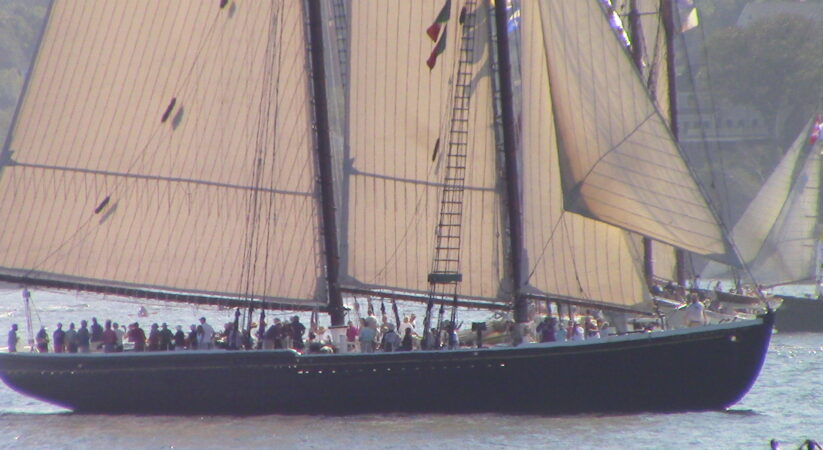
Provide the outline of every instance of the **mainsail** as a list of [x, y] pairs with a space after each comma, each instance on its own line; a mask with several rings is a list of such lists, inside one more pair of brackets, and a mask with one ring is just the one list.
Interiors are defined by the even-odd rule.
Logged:
[[221, 9], [215, 1], [54, 1], [33, 73], [0, 168], [0, 209], [4, 225], [0, 235], [0, 275], [35, 283], [51, 281], [111, 292], [121, 288], [283, 301], [289, 304], [313, 305], [325, 298], [319, 233], [315, 166], [303, 12], [291, 1], [235, 2]]
[[[425, 295], [428, 291], [427, 277], [435, 254], [435, 229], [438, 222], [440, 192], [444, 185], [445, 155], [448, 146], [458, 49], [461, 41], [460, 5], [452, 5], [451, 20], [441, 34], [447, 45], [431, 70], [426, 63], [436, 45], [425, 32], [438, 14], [443, 2], [414, 2], [392, 0], [376, 2], [353, 2], [351, 12], [349, 111], [348, 117], [351, 158], [349, 173], [348, 236], [348, 285]], [[461, 264], [461, 297], [501, 302], [511, 301], [503, 288], [505, 271], [501, 223], [501, 211], [490, 70], [489, 22], [486, 8], [476, 8], [471, 85], [471, 108], [468, 119], [468, 153], [462, 215]]]
[[[823, 148], [820, 141], [811, 141], [809, 137], [815, 121], [811, 119], [791, 146], [733, 228], [732, 236], [749, 271], [742, 278], [764, 285], [776, 285], [798, 283], [813, 283], [817, 280], [818, 268], [818, 248], [820, 240], [820, 154]], [[700, 277], [706, 279], [734, 279], [736, 274], [723, 265], [711, 261], [704, 269]]]

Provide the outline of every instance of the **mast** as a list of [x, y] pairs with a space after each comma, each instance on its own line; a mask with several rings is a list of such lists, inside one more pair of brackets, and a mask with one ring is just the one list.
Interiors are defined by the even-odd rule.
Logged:
[[[817, 299], [821, 299], [821, 283], [823, 283], [823, 255], [823, 227], [821, 227], [821, 221], [819, 212], [823, 210], [823, 195], [820, 194], [820, 187], [823, 186], [823, 170], [818, 169], [818, 176], [817, 180], [818, 184], [817, 209], [818, 213], [816, 216], [817, 220], [814, 228], [815, 238], [814, 242], [816, 247], [815, 256], [814, 272], [813, 275], [815, 284], [814, 295]], [[817, 103], [814, 113], [816, 117], [821, 117], [820, 114], [823, 113], [823, 95], [821, 95]], [[814, 144], [810, 145], [810, 152], [813, 152], [812, 148]], [[817, 155], [818, 161], [822, 156]], [[807, 134], [806, 139], [811, 139]], [[819, 134], [823, 134], [823, 132], [818, 131]], [[823, 123], [819, 126], [823, 127]]]
[[[630, 31], [632, 60], [637, 68], [642, 73], [644, 47], [643, 44], [640, 14], [637, 8], [637, 0], [630, 0], [630, 10], [628, 18]], [[646, 281], [647, 286], [651, 287], [654, 282], [653, 242], [651, 238], [644, 236], [642, 237], [643, 253], [643, 271]]]
[[643, 46], [642, 31], [640, 20], [640, 14], [637, 8], [637, 0], [630, 0], [630, 9], [628, 17], [629, 22], [631, 45], [631, 52], [633, 61], [636, 67], [640, 70], [642, 70], [642, 61], [644, 50]]
[[340, 209], [338, 235], [343, 237], [339, 250], [340, 254], [339, 269], [345, 277], [348, 272], [348, 261], [349, 255], [347, 238], [349, 228], [348, 213], [349, 215], [351, 171], [352, 167], [350, 155], [348, 115], [350, 94], [349, 93], [349, 59], [350, 36], [349, 21], [350, 7], [348, 0], [333, 0], [331, 7], [334, 24], [334, 42], [336, 47], [339, 84], [342, 89], [343, 101], [343, 109], [339, 119], [342, 127], [342, 163], [340, 168], [341, 176], [338, 193]]
[[24, 312], [26, 320], [27, 330], [27, 336], [30, 352], [35, 352], [32, 321], [31, 312], [31, 306], [30, 301], [31, 295], [29, 290], [24, 286], [22, 294], [24, 301]]
[[507, 29], [506, 1], [496, 1], [494, 6], [495, 10], [496, 42], [498, 62], [497, 66], [500, 83], [501, 111], [506, 192], [509, 226], [510, 249], [514, 300], [513, 304], [515, 321], [520, 324], [528, 321], [527, 298], [522, 294], [523, 278], [523, 260], [524, 250], [521, 199], [519, 181], [519, 176], [514, 127], [514, 111], [513, 107], [511, 67]]
[[320, 0], [308, 0], [308, 15], [309, 21], [311, 66], [314, 97], [314, 107], [317, 142], [317, 149], [321, 194], [323, 231], [326, 265], [326, 273], [328, 289], [328, 309], [331, 320], [331, 326], [339, 326], [344, 325], [344, 311], [339, 282], [339, 257], [333, 186], [330, 135], [327, 107], [323, 50], [323, 28]]
[[[670, 129], [675, 142], [679, 142], [677, 115], [676, 76], [674, 54], [674, 36], [675, 32], [674, 19], [673, 2], [668, 0], [660, 0], [660, 9], [665, 33], [666, 51], [667, 81], [669, 88], [669, 107]], [[686, 284], [685, 261], [685, 253], [683, 249], [679, 248], [675, 248], [676, 268], [677, 283], [682, 286]]]

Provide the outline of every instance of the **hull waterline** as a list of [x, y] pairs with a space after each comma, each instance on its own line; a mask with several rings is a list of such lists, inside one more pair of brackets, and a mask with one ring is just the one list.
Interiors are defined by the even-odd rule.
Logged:
[[631, 335], [576, 343], [540, 344], [504, 348], [362, 354], [298, 355], [290, 351], [242, 351], [129, 353], [111, 354], [0, 354], [0, 374], [6, 383], [19, 392], [81, 413], [202, 414], [236, 415], [276, 413], [336, 414], [370, 413], [380, 411], [437, 412], [496, 412], [554, 414], [666, 411], [670, 412], [720, 409], [736, 403], [751, 387], [760, 371], [771, 335], [774, 313], [755, 320], [692, 329]]

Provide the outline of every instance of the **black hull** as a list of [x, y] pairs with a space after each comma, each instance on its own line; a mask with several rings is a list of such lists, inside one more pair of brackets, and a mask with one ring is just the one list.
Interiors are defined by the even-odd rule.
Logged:
[[758, 297], [748, 295], [736, 294], [728, 292], [718, 291], [703, 291], [706, 295], [710, 297], [712, 292], [717, 300], [721, 302], [735, 304], [753, 306], [762, 305], [762, 300]]
[[238, 351], [95, 354], [0, 354], [0, 374], [6, 383], [18, 392], [83, 413], [202, 414], [238, 415], [276, 413], [343, 414], [389, 411], [428, 412], [496, 412], [554, 414], [716, 410], [733, 405], [750, 389], [760, 370], [768, 347], [774, 313], [755, 320], [699, 328], [623, 336], [584, 342], [473, 350], [299, 356], [290, 351]]
[[823, 332], [823, 301], [815, 299], [809, 298], [786, 296], [778, 296], [784, 300], [777, 311], [775, 322], [775, 328], [780, 332]]

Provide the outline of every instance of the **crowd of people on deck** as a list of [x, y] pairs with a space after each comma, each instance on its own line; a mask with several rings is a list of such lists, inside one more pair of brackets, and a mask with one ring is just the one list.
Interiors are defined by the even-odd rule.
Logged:
[[[709, 323], [709, 312], [718, 313], [725, 315], [733, 315], [739, 312], [751, 312], [752, 307], [744, 305], [737, 307], [722, 302], [718, 295], [723, 292], [720, 281], [716, 282], [711, 290], [698, 288], [699, 280], [695, 280], [689, 288], [675, 284], [670, 281], [663, 286], [656, 284], [652, 285], [651, 292], [655, 296], [675, 301], [683, 305], [679, 308], [685, 312], [684, 325], [690, 327], [705, 325]], [[728, 293], [754, 298], [760, 293], [765, 294], [763, 286], [738, 285], [728, 289]]]
[[[49, 335], [45, 326], [41, 326], [34, 339], [34, 349], [41, 353], [86, 353], [101, 352], [108, 353], [125, 351], [126, 345], [135, 351], [155, 351], [211, 349], [215, 346], [215, 331], [202, 316], [199, 325], [191, 325], [190, 333], [185, 333], [179, 324], [173, 332], [165, 322], [161, 326], [156, 323], [152, 324], [147, 335], [137, 321], [124, 327], [107, 319], [102, 326], [94, 316], [90, 324], [85, 320], [81, 320], [78, 328], [73, 321], [65, 330], [62, 323], [57, 323], [55, 331]], [[17, 324], [12, 324], [7, 343], [9, 352], [17, 352], [19, 341]]]
[[[136, 321], [124, 327], [107, 319], [102, 326], [93, 316], [89, 325], [86, 320], [81, 320], [78, 328], [73, 321], [65, 330], [62, 323], [57, 323], [55, 331], [49, 334], [44, 326], [36, 334], [33, 348], [38, 352], [73, 353], [136, 351], [207, 350], [216, 348], [233, 349], [292, 349], [302, 352], [338, 352], [344, 344], [346, 352], [359, 352], [366, 353], [423, 350], [456, 349], [462, 344], [474, 345], [470, 337], [466, 343], [461, 343], [460, 329], [462, 324], [446, 320], [441, 321], [440, 326], [430, 328], [428, 334], [418, 326], [415, 314], [406, 315], [401, 322], [395, 309], [397, 326], [391, 322], [382, 306], [382, 317], [379, 322], [370, 301], [367, 317], [360, 317], [359, 305], [355, 303], [356, 323], [349, 320], [345, 330], [345, 341], [334, 342], [331, 332], [313, 320], [307, 329], [296, 315], [287, 320], [275, 318], [269, 327], [261, 317], [260, 326], [254, 325], [242, 331], [238, 321], [226, 323], [223, 332], [217, 333], [203, 316], [185, 332], [180, 324], [172, 329], [165, 323], [153, 323], [147, 334]], [[506, 332], [516, 345], [525, 342], [556, 342], [595, 339], [611, 334], [601, 312], [572, 315], [570, 306], [570, 317], [547, 315], [522, 331], [516, 331], [513, 323], [508, 321]], [[704, 325], [708, 322], [706, 314], [708, 310], [722, 312], [723, 308], [708, 299], [703, 291], [697, 290], [696, 280], [691, 291], [670, 281], [664, 286], [655, 283], [651, 288], [652, 295], [680, 301], [686, 314], [684, 324], [689, 327]], [[18, 324], [13, 324], [8, 336], [8, 352], [18, 352]], [[639, 330], [635, 322], [635, 331], [654, 331], [656, 323], [651, 323]], [[739, 286], [729, 291], [749, 294], [745, 286]], [[148, 311], [141, 305], [137, 317], [148, 317]], [[719, 282], [713, 288], [720, 291]]]
[[589, 315], [583, 316], [583, 323], [577, 320], [571, 319], [567, 321], [564, 327], [558, 319], [552, 316], [546, 316], [543, 321], [538, 324], [535, 330], [537, 336], [541, 342], [583, 341], [589, 339], [599, 339], [606, 334], [610, 324], [602, 318], [596, 318]]
[[[408, 314], [401, 320], [396, 307], [394, 321], [390, 320], [383, 307], [380, 321], [370, 303], [368, 314], [362, 317], [356, 304], [356, 322], [350, 319], [346, 326], [338, 328], [335, 332], [318, 325], [315, 313], [307, 328], [297, 315], [287, 319], [274, 318], [270, 326], [266, 322], [265, 314], [261, 314], [259, 325], [250, 321], [245, 330], [240, 325], [240, 311], [235, 311], [235, 321], [226, 323], [222, 332], [218, 332], [202, 317], [186, 331], [180, 324], [172, 328], [166, 323], [152, 323], [147, 333], [137, 321], [124, 326], [107, 319], [101, 324], [95, 316], [90, 321], [80, 320], [78, 326], [72, 321], [65, 329], [63, 323], [57, 323], [54, 331], [50, 334], [45, 326], [41, 326], [32, 343], [32, 351], [44, 353], [82, 353], [136, 351], [165, 351], [227, 349], [292, 349], [302, 353], [359, 352], [365, 353], [422, 350], [459, 349], [462, 345], [474, 346], [478, 343], [468, 331], [462, 335], [466, 342], [461, 342], [461, 322], [442, 320], [426, 332], [418, 326], [416, 314]], [[510, 321], [504, 321], [504, 331], [497, 336], [508, 337], [508, 343], [574, 341], [599, 338], [607, 334], [608, 324], [600, 314], [591, 315], [588, 311], [586, 315], [566, 321], [550, 315], [531, 323], [524, 333]], [[13, 323], [8, 335], [8, 352], [17, 352], [19, 348], [18, 325]], [[141, 306], [137, 317], [147, 317], [146, 309]]]
[[[312, 322], [307, 328], [296, 315], [287, 320], [275, 318], [269, 327], [263, 320], [255, 333], [250, 330], [241, 331], [237, 321], [226, 323], [223, 331], [218, 334], [203, 316], [186, 331], [179, 324], [172, 329], [165, 323], [152, 323], [147, 334], [137, 321], [125, 326], [107, 319], [101, 324], [96, 317], [91, 318], [91, 323], [81, 319], [78, 328], [72, 321], [65, 330], [62, 323], [57, 323], [54, 331], [49, 334], [45, 326], [41, 326], [35, 337], [34, 350], [43, 353], [80, 353], [136, 351], [165, 351], [225, 349], [292, 349], [304, 353], [327, 353], [338, 352], [341, 345], [346, 345], [345, 351], [366, 353], [423, 350], [456, 349], [461, 347], [459, 332], [461, 325], [444, 320], [439, 328], [430, 328], [429, 333], [419, 331], [415, 314], [406, 315], [398, 327], [384, 314], [379, 322], [374, 314], [359, 319], [357, 324], [350, 320], [345, 328], [345, 342], [335, 343], [329, 330]], [[530, 333], [536, 342], [576, 341], [599, 338], [608, 325], [603, 319], [584, 315], [581, 320], [569, 320], [562, 325], [556, 317], [546, 316]], [[19, 343], [18, 325], [13, 323], [8, 335], [8, 352], [17, 352]]]

